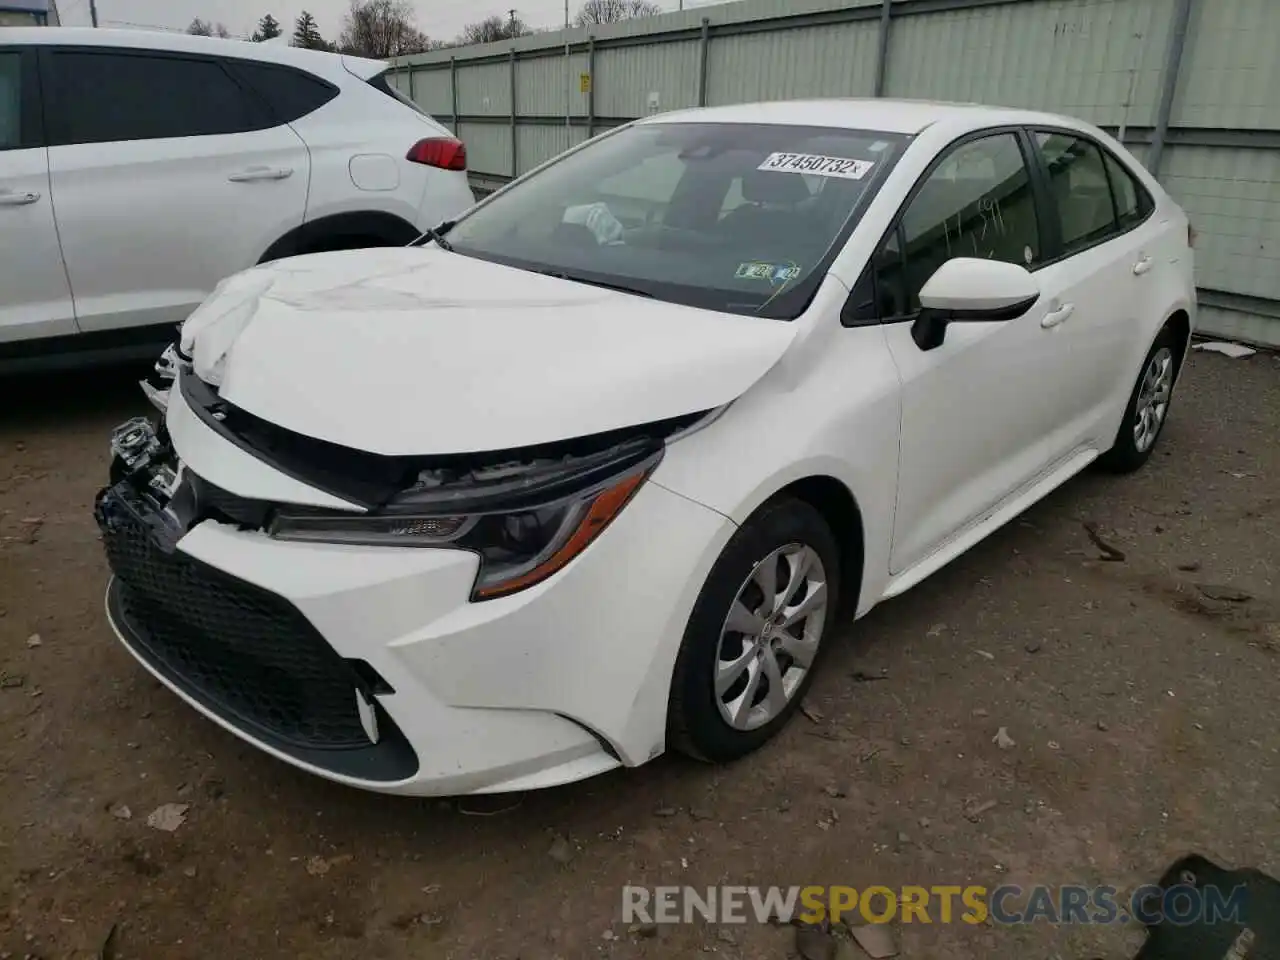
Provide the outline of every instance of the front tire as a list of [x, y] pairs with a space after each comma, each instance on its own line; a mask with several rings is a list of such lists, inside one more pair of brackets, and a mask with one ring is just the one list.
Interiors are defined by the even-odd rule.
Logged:
[[825, 650], [838, 605], [840, 555], [834, 536], [821, 514], [804, 501], [788, 498], [765, 505], [734, 534], [714, 566], [694, 606], [675, 665], [668, 710], [668, 744], [697, 760], [728, 762], [756, 750], [782, 729], [800, 704]]
[[1149, 459], [1164, 428], [1181, 360], [1182, 346], [1172, 326], [1166, 325], [1157, 337], [1142, 365], [1140, 374], [1131, 394], [1113, 447], [1098, 460], [1103, 469], [1116, 473], [1129, 473], [1137, 470]]

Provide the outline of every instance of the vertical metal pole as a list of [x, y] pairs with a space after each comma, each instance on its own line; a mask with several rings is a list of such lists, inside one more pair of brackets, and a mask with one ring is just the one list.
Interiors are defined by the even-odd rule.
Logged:
[[1159, 177], [1159, 169], [1168, 132], [1192, 10], [1193, 0], [1176, 0], [1174, 19], [1169, 46], [1163, 70], [1161, 97], [1154, 131], [1146, 165], [1154, 176]]
[[587, 138], [589, 139], [594, 136], [595, 118], [595, 38], [593, 34], [588, 38], [587, 61], [587, 74], [589, 78], [587, 96]]
[[409, 99], [416, 103], [415, 78], [414, 64], [410, 61], [406, 66], [408, 77], [408, 91]]
[[458, 115], [458, 103], [457, 62], [456, 57], [450, 57], [451, 108], [453, 125], [453, 132], [455, 136], [460, 138], [460, 123]]
[[892, 0], [882, 0], [879, 27], [877, 60], [874, 84], [874, 97], [883, 97], [886, 90], [890, 35], [892, 15]]
[[510, 85], [510, 122], [509, 126], [510, 144], [510, 165], [511, 175], [513, 179], [518, 175], [517, 122], [517, 104], [516, 100], [517, 84], [516, 69], [517, 71], [516, 51], [514, 47], [510, 51], [509, 59], [510, 73], [509, 79]]
[[698, 106], [707, 106], [708, 66], [708, 51], [710, 39], [709, 31], [710, 19], [705, 17], [701, 19], [700, 49]]
[[98, 13], [97, 9], [96, 0], [89, 0], [89, 4], [92, 26], [96, 29], [99, 25]]

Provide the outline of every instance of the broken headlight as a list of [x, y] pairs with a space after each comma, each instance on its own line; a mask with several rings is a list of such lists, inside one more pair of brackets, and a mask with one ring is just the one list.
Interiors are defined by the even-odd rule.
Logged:
[[630, 445], [585, 458], [546, 465], [532, 464], [486, 475], [480, 471], [446, 479], [430, 476], [377, 511], [358, 515], [316, 511], [288, 510], [279, 512], [268, 530], [276, 539], [358, 545], [468, 549], [480, 556], [480, 569], [471, 599], [490, 599], [523, 590], [546, 579], [572, 561], [612, 522], [660, 461], [661, 447]]

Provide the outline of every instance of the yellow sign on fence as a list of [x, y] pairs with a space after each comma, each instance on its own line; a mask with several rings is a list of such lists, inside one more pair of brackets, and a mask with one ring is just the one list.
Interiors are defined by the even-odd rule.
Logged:
[[585, 72], [580, 74], [580, 93], [588, 93], [591, 89], [591, 75]]

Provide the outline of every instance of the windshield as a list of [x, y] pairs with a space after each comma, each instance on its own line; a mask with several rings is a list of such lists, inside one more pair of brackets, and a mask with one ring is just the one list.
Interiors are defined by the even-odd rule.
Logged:
[[836, 252], [901, 151], [905, 138], [896, 134], [782, 125], [674, 123], [637, 125], [605, 136], [490, 200], [460, 220], [447, 237], [457, 253], [699, 307], [785, 319], [797, 317], [812, 298]]

